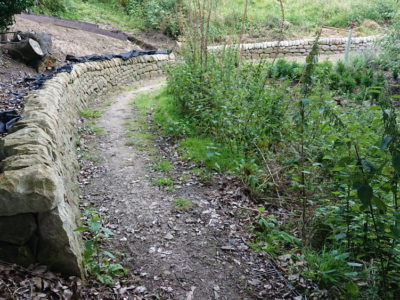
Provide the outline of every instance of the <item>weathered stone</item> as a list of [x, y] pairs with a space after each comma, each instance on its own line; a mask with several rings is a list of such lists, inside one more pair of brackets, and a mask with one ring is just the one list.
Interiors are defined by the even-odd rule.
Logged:
[[55, 209], [48, 213], [39, 214], [39, 242], [41, 246], [38, 250], [38, 260], [42, 263], [50, 266], [54, 269], [65, 274], [79, 276], [83, 275], [82, 263], [82, 242], [79, 235], [74, 231], [78, 226], [77, 220], [71, 216], [78, 216], [74, 208], [67, 203], [65, 201]]
[[14, 216], [6, 217], [0, 217], [0, 242], [5, 242], [10, 244], [19, 245], [23, 245], [27, 243], [35, 232], [37, 228], [36, 220], [33, 214], [23, 214]]
[[36, 165], [17, 170], [6, 171], [0, 174], [0, 216], [9, 216], [26, 213], [35, 213], [48, 211], [54, 208], [63, 198], [64, 193], [63, 186], [59, 177], [52, 168], [44, 165]]

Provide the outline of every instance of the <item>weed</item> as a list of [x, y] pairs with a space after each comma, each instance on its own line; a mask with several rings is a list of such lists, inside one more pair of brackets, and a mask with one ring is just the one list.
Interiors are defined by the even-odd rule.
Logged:
[[88, 273], [96, 278], [100, 282], [107, 285], [112, 285], [115, 283], [115, 279], [120, 277], [126, 275], [127, 271], [121, 264], [117, 262], [118, 258], [117, 256], [106, 250], [102, 249], [101, 245], [101, 241], [108, 238], [114, 234], [107, 228], [103, 226], [101, 216], [93, 209], [86, 209], [84, 213], [86, 226], [78, 227], [75, 231], [84, 232], [86, 239], [84, 243], [84, 258], [83, 263]]
[[112, 104], [112, 102], [110, 101], [105, 101], [107, 102], [103, 103], [102, 107], [106, 108], [111, 106]]
[[91, 132], [97, 136], [104, 136], [105, 132], [104, 133], [104, 128], [100, 127], [93, 127], [89, 129], [90, 131]]
[[85, 109], [80, 111], [80, 115], [85, 118], [98, 118], [102, 116], [102, 113], [97, 110]]
[[97, 124], [97, 120], [93, 119], [85, 121], [85, 126], [88, 127], [93, 127]]
[[153, 181], [153, 185], [155, 186], [168, 188], [166, 187], [172, 187], [174, 185], [174, 181], [169, 177], [160, 177]]
[[178, 198], [173, 201], [175, 209], [178, 210], [186, 210], [192, 207], [193, 205], [192, 201], [188, 199], [184, 198]]
[[196, 168], [198, 169], [193, 169], [192, 172], [196, 175], [197, 179], [200, 183], [209, 183], [213, 181], [214, 177], [214, 173], [207, 169], [201, 168]]
[[337, 296], [345, 294], [349, 297], [353, 297], [358, 295], [358, 286], [353, 280], [359, 276], [359, 272], [355, 271], [354, 269], [361, 271], [362, 264], [346, 261], [349, 257], [349, 253], [346, 253], [337, 251], [327, 251], [325, 250], [320, 253], [310, 251], [306, 251], [304, 258], [307, 263], [307, 270], [303, 271], [302, 275], [306, 278], [311, 279], [318, 283], [321, 287], [331, 289], [331, 295], [337, 294]]
[[100, 158], [95, 154], [84, 151], [81, 154], [82, 159], [88, 161], [95, 162], [99, 162], [100, 160]]
[[168, 172], [172, 170], [173, 168], [172, 164], [166, 160], [162, 160], [153, 166], [156, 171]]
[[125, 144], [125, 145], [130, 146], [144, 146], [149, 145], [152, 140], [153, 136], [151, 134], [140, 132], [126, 132], [128, 133], [124, 134], [130, 138]]

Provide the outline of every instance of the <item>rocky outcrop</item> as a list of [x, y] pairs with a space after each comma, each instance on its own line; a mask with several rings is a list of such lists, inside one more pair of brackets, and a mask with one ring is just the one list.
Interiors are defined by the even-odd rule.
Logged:
[[82, 243], [79, 233], [74, 231], [79, 225], [79, 190], [77, 180], [79, 166], [76, 156], [78, 140], [77, 123], [80, 111], [88, 106], [90, 100], [119, 86], [126, 86], [138, 81], [160, 76], [162, 72], [162, 67], [173, 60], [173, 56], [159, 54], [136, 57], [124, 60], [118, 58], [99, 62], [92, 62], [74, 65], [71, 73], [60, 73], [44, 84], [43, 88], [32, 93], [25, 99], [25, 108], [22, 120], [14, 126], [10, 134], [0, 141], [0, 259], [26, 265], [36, 262], [47, 265], [67, 275], [82, 275]]

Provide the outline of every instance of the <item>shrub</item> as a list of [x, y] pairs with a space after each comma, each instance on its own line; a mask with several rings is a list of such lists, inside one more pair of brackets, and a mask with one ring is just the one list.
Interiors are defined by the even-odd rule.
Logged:
[[53, 15], [59, 15], [64, 12], [66, 11], [65, 2], [66, 1], [58, 0], [38, 0], [37, 3], [37, 11], [40, 13], [50, 14]]
[[182, 0], [129, 0], [129, 2], [125, 5], [128, 13], [135, 16], [143, 19], [144, 26], [148, 28], [157, 29], [161, 30], [165, 33], [176, 38], [180, 33], [179, 21], [177, 15], [178, 7], [182, 4]]
[[33, 0], [2, 0], [4, 1], [0, 1], [0, 32], [5, 30], [10, 26], [12, 25], [14, 21], [13, 16], [23, 11], [33, 5]]

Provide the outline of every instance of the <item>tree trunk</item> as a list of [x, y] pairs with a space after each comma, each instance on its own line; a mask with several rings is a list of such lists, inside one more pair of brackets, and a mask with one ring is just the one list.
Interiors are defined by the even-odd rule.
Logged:
[[39, 43], [40, 46], [45, 56], [46, 55], [52, 55], [52, 39], [50, 35], [45, 33], [24, 32], [19, 32], [14, 35], [14, 37], [12, 41], [19, 42], [19, 41], [24, 40], [32, 39]]
[[42, 58], [46, 54], [42, 50], [38, 42], [30, 38], [29, 39], [11, 43], [6, 45], [4, 47], [13, 58], [19, 59], [25, 62], [30, 64], [34, 63]]

